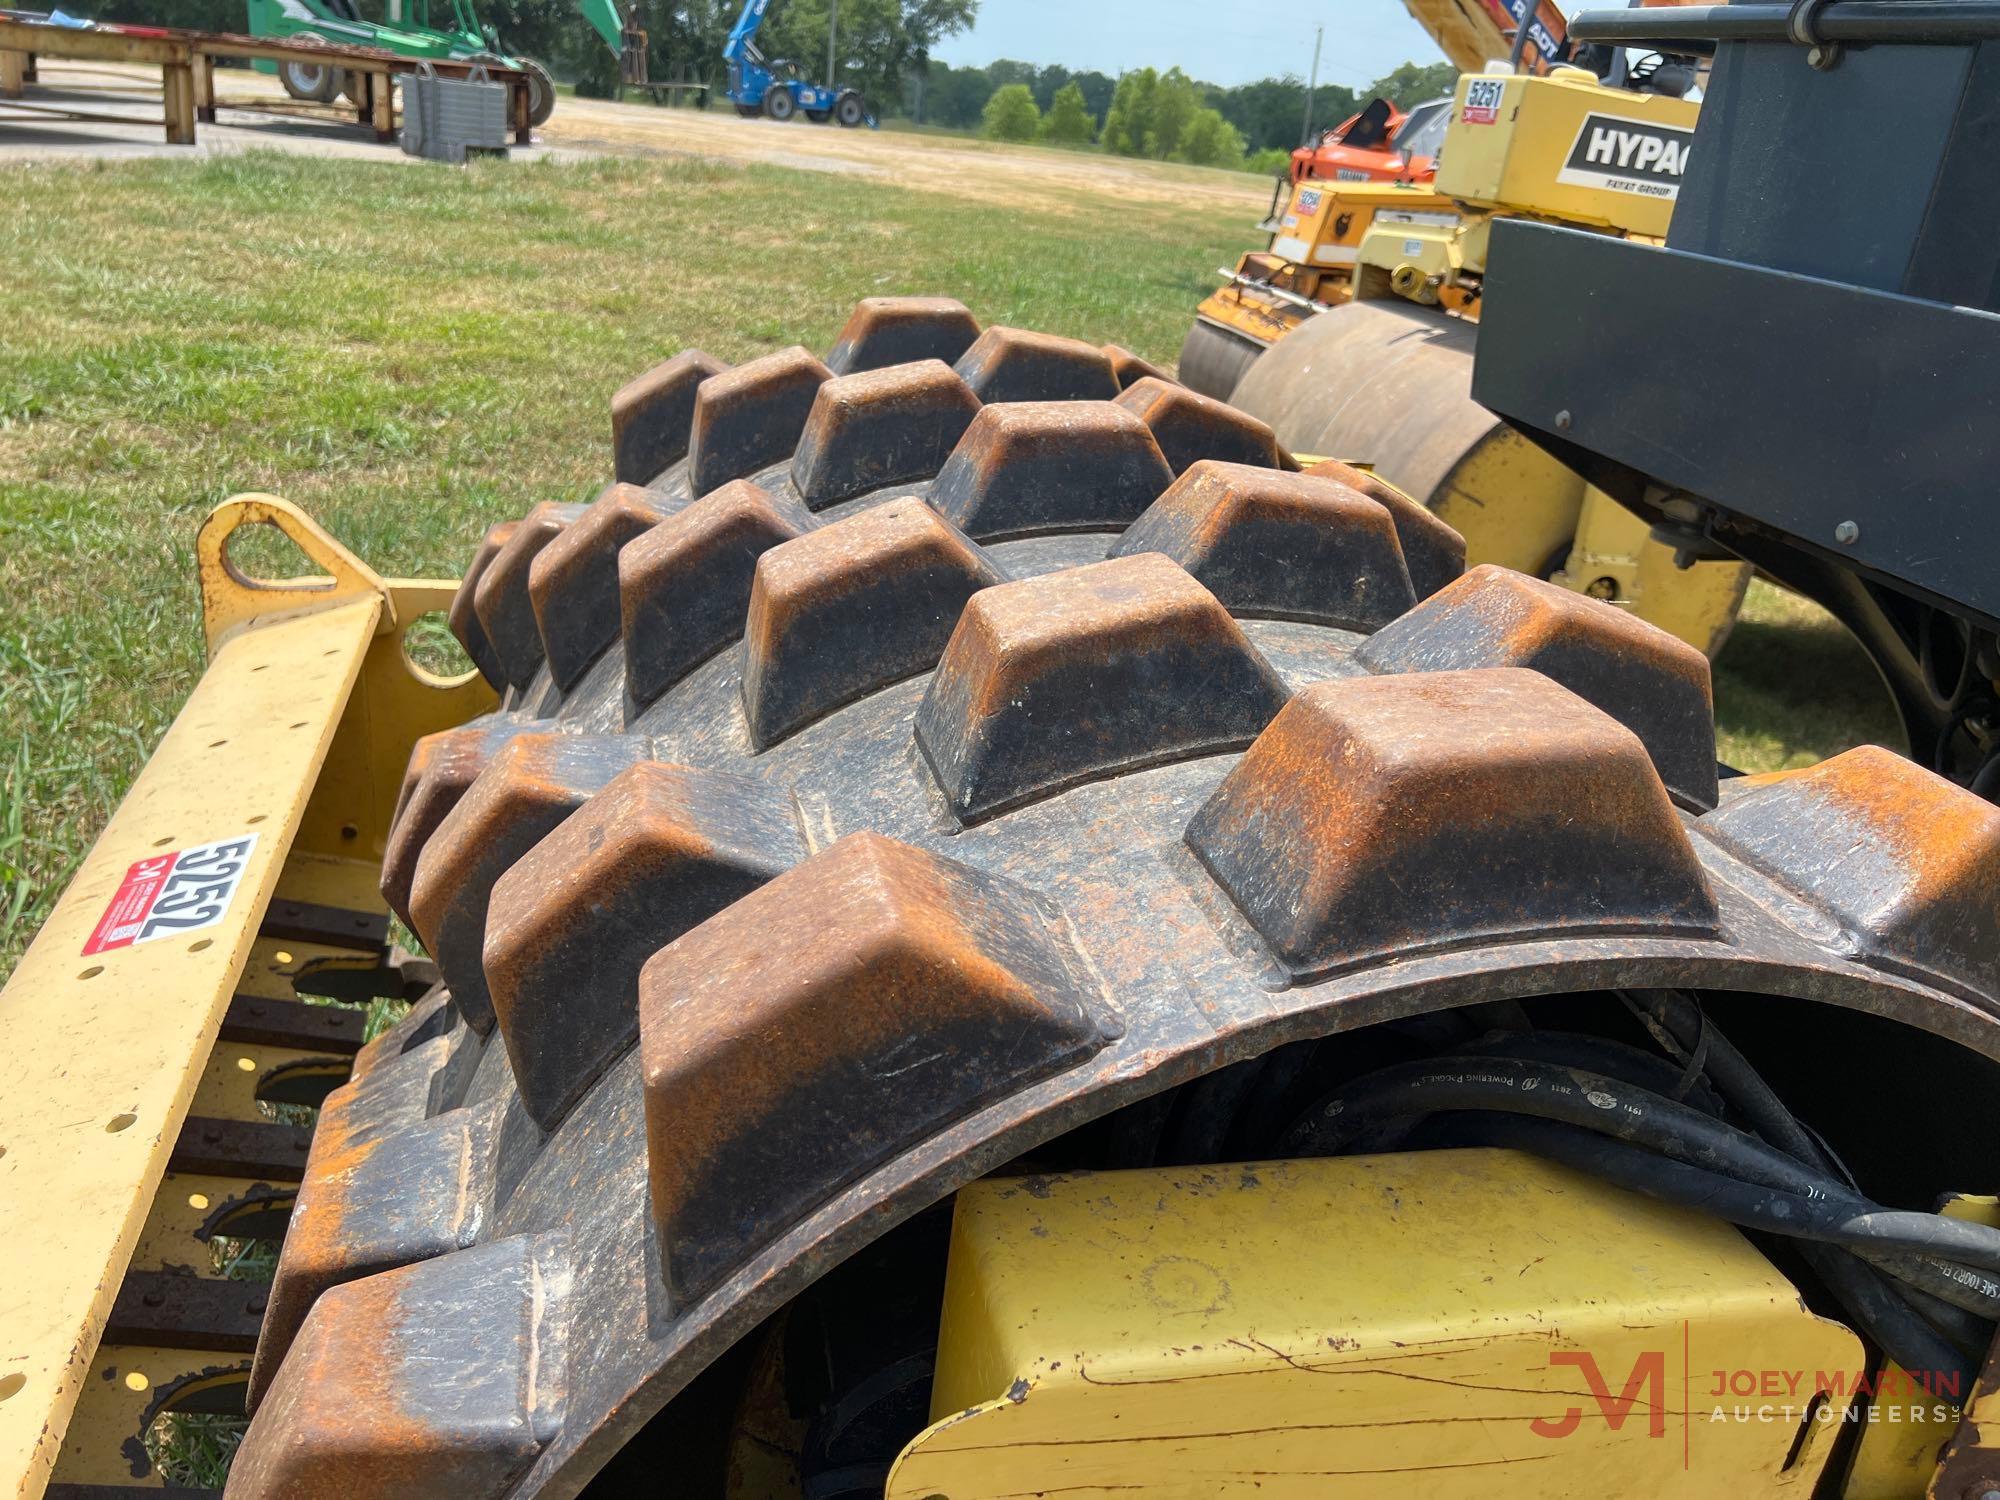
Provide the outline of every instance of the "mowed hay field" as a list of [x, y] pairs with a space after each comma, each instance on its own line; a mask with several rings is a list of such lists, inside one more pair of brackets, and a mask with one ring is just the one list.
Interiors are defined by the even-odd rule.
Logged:
[[[202, 514], [229, 493], [265, 489], [296, 500], [383, 572], [455, 576], [484, 528], [541, 500], [586, 500], [609, 478], [608, 397], [628, 377], [688, 345], [735, 362], [796, 342], [823, 352], [858, 297], [912, 291], [959, 295], [981, 320], [1071, 333], [1170, 363], [1215, 269], [1253, 241], [1267, 187], [1244, 175], [1137, 167], [1126, 192], [1091, 158], [1089, 180], [1051, 165], [1038, 192], [1031, 163], [1065, 153], [1024, 151], [1008, 164], [1004, 189], [984, 197], [974, 176], [996, 147], [957, 150], [949, 184], [912, 171], [913, 188], [880, 174], [657, 156], [448, 170], [263, 155], [0, 171], [0, 703], [0, 976], [14, 962], [201, 670], [202, 650], [190, 544]], [[1864, 663], [1829, 621], [1761, 585], [1718, 673], [1726, 757], [1753, 768], [1802, 763], [1889, 730]]]

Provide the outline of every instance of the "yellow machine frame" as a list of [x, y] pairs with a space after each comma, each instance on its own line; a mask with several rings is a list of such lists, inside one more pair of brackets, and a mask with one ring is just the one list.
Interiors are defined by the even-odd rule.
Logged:
[[[1477, 317], [1477, 279], [1484, 266], [1487, 225], [1494, 216], [1534, 218], [1643, 239], [1664, 237], [1675, 201], [1670, 189], [1631, 170], [1638, 155], [1651, 151], [1682, 168], [1699, 105], [1683, 100], [1604, 87], [1586, 70], [1560, 66], [1545, 76], [1468, 73], [1459, 79], [1435, 182], [1431, 185], [1296, 183], [1265, 251], [1245, 255], [1197, 315], [1267, 344], [1316, 311], [1356, 296], [1399, 296]], [[1570, 158], [1585, 157], [1605, 130], [1613, 135], [1607, 162], [1574, 169]], [[1627, 171], [1617, 170], [1621, 146]]]
[[[1683, 172], [1699, 106], [1684, 100], [1605, 88], [1585, 70], [1560, 66], [1545, 77], [1469, 75], [1458, 80], [1449, 132], [1433, 188], [1459, 210], [1451, 220], [1397, 226], [1377, 221], [1358, 244], [1355, 296], [1395, 295], [1475, 316], [1491, 220], [1496, 217], [1530, 218], [1653, 241], [1665, 237], [1678, 184], [1663, 180]], [[1650, 162], [1646, 173], [1635, 165], [1643, 157]]]
[[[308, 941], [266, 930], [274, 906], [382, 918], [378, 869], [407, 756], [416, 738], [486, 711], [495, 695], [477, 675], [442, 681], [409, 661], [403, 637], [416, 618], [448, 606], [456, 580], [382, 579], [287, 501], [252, 494], [225, 501], [205, 521], [196, 540], [209, 667], [0, 994], [0, 1215], [13, 1241], [10, 1273], [0, 1284], [0, 1467], [20, 1496], [38, 1496], [50, 1480], [133, 1483], [132, 1440], [167, 1397], [242, 1378], [249, 1359], [238, 1347], [205, 1350], [101, 1340], [127, 1277], [210, 1261], [207, 1234], [228, 1232], [226, 1212], [251, 1183], [174, 1168], [188, 1115], [259, 1125], [263, 1080], [317, 1066], [337, 1083], [347, 1063], [300, 1046], [218, 1041], [233, 1003], [297, 1000], [291, 981], [311, 967], [379, 965], [379, 944]], [[174, 850], [254, 834], [257, 839], [220, 920], [194, 934], [83, 953], [132, 865]], [[230, 540], [248, 526], [277, 527], [320, 575], [272, 583], [248, 577], [230, 558]]]
[[1245, 254], [1233, 270], [1219, 270], [1225, 284], [1201, 305], [1199, 316], [1265, 343], [1274, 342], [1323, 307], [1343, 302], [1350, 296], [1364, 240], [1378, 223], [1405, 232], [1419, 227], [1437, 232], [1456, 226], [1460, 217], [1450, 201], [1428, 190], [1392, 184], [1343, 184], [1337, 189], [1322, 181], [1296, 184], [1275, 226], [1270, 250]]
[[[1629, 144], [1603, 139], [1593, 117], [1612, 128], [1625, 125], [1664, 133], [1652, 164], [1657, 173], [1672, 178], [1686, 167], [1686, 147], [1678, 132], [1692, 133], [1700, 105], [1687, 100], [1606, 87], [1585, 70], [1562, 66], [1544, 77], [1481, 74], [1461, 76], [1455, 89], [1453, 118], [1439, 162], [1436, 191], [1463, 204], [1654, 239], [1666, 234], [1675, 201], [1672, 187], [1638, 179], [1637, 162], [1649, 150], [1644, 131], [1633, 130]], [[1609, 152], [1582, 174], [1568, 164], [1573, 156], [1584, 160], [1600, 145]], [[1595, 174], [1632, 185], [1625, 188], [1591, 184], [1578, 179]], [[1624, 171], [1617, 166], [1620, 144], [1624, 144]], [[1476, 89], [1481, 101], [1475, 109], [1470, 97]]]

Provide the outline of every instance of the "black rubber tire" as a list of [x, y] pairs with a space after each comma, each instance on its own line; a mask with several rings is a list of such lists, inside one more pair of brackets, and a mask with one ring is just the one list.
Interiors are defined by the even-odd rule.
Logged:
[[766, 115], [774, 121], [785, 122], [793, 119], [798, 112], [797, 102], [789, 90], [774, 84], [767, 91], [763, 101], [763, 108]]
[[552, 115], [557, 103], [557, 94], [553, 78], [543, 64], [533, 59], [523, 59], [520, 66], [528, 74], [530, 82], [530, 98], [529, 121], [531, 128], [540, 128]]
[[843, 93], [837, 100], [833, 112], [835, 120], [844, 128], [855, 128], [864, 123], [868, 112], [866, 101], [860, 94], [851, 91]]
[[747, 105], [739, 102], [733, 105], [739, 116], [748, 119], [759, 118], [763, 112], [760, 105]]
[[[552, 115], [558, 98], [553, 78], [544, 65], [534, 59], [518, 59], [509, 61], [490, 55], [483, 55], [472, 59], [476, 62], [504, 68], [518, 68], [527, 74], [529, 82], [529, 124], [531, 129], [541, 127]], [[510, 102], [509, 128], [510, 134], [512, 129], [511, 103]]]
[[[426, 1454], [467, 1498], [575, 1488], [651, 1413], [827, 1270], [972, 1175], [1164, 1085], [1276, 1045], [1384, 993], [1436, 991], [1402, 1015], [1516, 993], [1551, 932], [1617, 984], [1646, 985], [1649, 963], [1699, 975], [1704, 931], [1756, 936], [1746, 889], [1701, 873], [1711, 864], [1800, 890], [1866, 842], [1873, 882], [1897, 840], [1812, 814], [1797, 782], [1760, 786], [1718, 809], [1704, 658], [1609, 606], [1494, 567], [1461, 575], [1462, 544], [1426, 512], [1339, 466], [1299, 476], [1264, 425], [1154, 376], [1120, 387], [1112, 356], [1081, 342], [970, 326], [956, 304], [886, 300], [860, 309], [825, 363], [791, 348], [731, 370], [691, 350], [620, 391], [613, 419], [623, 483], [586, 508], [548, 504], [488, 534], [450, 614], [469, 655], [506, 693], [504, 711], [418, 746], [383, 865], [383, 894], [434, 954], [447, 983], [366, 1052], [323, 1112], [258, 1350], [231, 1500], [266, 1500], [313, 1475], [325, 1486], [376, 1457], [363, 1406], [397, 1411], [382, 1462]], [[1963, 820], [2000, 815], [1905, 761], [1864, 748], [1811, 774], [1899, 784], [1893, 803]], [[567, 1406], [519, 1420], [505, 1373], [544, 1357], [531, 1331], [545, 1315], [567, 1330], [566, 1366], [538, 1366]], [[1329, 767], [1382, 767], [1350, 801], [1397, 815], [1329, 838], [1311, 827]], [[1923, 891], [1935, 931], [1974, 931], [1982, 870]], [[1952, 985], [2000, 1000], [2000, 955], [1954, 948]], [[1529, 922], [1497, 942], [1455, 879], [1524, 861], [1490, 893], [1491, 921]], [[1559, 653], [1521, 657], [1511, 623], [1523, 608], [1560, 616]], [[1365, 846], [1371, 860], [1341, 909], [1301, 922], [1298, 893], [1340, 883]], [[1904, 982], [1827, 955], [1814, 981], [1864, 986], [1886, 1007]], [[2000, 1057], [2000, 1026], [1939, 995], [1960, 1043]], [[1042, 1089], [981, 1166], [966, 1131]], [[1516, 831], [1491, 803], [1501, 764], [1540, 808]], [[1743, 989], [1764, 957], [1715, 940], [1714, 973]], [[463, 1450], [500, 1431], [534, 1431], [529, 1449]]]
[[[331, 103], [339, 96], [345, 72], [329, 64], [313, 65], [300, 62], [281, 62], [277, 70], [281, 85], [292, 98], [308, 102]], [[297, 32], [285, 40], [326, 43], [326, 38], [314, 32]]]

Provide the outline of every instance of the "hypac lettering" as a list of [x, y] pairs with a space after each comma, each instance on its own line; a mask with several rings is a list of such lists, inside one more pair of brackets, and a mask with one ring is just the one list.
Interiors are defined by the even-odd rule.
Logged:
[[1686, 160], [1686, 143], [1648, 132], [1624, 130], [1604, 125], [1592, 125], [1583, 158], [1589, 164], [1627, 168], [1639, 172], [1679, 176], [1683, 174]]

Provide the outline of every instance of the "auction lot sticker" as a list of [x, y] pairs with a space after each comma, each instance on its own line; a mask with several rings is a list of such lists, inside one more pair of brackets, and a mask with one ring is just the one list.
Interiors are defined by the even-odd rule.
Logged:
[[1480, 78], [1469, 83], [1462, 119], [1465, 124], [1496, 124], [1504, 95], [1503, 81], [1496, 78]]
[[164, 853], [131, 864], [82, 951], [85, 956], [200, 930], [220, 922], [233, 900], [259, 835], [253, 833]]

